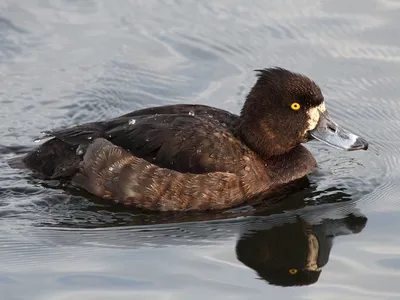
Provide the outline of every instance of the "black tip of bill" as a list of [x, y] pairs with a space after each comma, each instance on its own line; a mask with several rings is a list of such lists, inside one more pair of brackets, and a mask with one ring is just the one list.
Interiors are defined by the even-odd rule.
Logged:
[[351, 149], [347, 149], [351, 151], [354, 150], [367, 150], [369, 146], [368, 142], [365, 139], [358, 137], [355, 142], [352, 146]]

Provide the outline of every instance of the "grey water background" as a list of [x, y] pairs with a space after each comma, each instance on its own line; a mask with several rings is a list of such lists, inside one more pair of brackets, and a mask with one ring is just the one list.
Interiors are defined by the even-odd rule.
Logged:
[[[399, 179], [400, 155], [399, 122], [400, 68], [400, 2], [393, 0], [375, 0], [220, 1], [138, 0], [134, 1], [80, 0], [1, 0], [0, 5], [0, 183], [0, 299], [270, 299], [398, 299], [400, 295]], [[43, 130], [113, 117], [139, 108], [174, 103], [197, 103], [213, 105], [238, 113], [246, 95], [255, 80], [253, 69], [280, 66], [309, 75], [322, 87], [330, 114], [341, 124], [370, 141], [368, 152], [342, 152], [316, 142], [307, 145], [319, 161], [319, 171], [310, 178], [312, 186], [305, 191], [299, 191], [284, 200], [304, 203], [277, 212], [254, 215], [235, 213], [201, 219], [171, 219], [158, 216], [147, 216], [56, 188], [57, 182], [42, 183], [26, 172], [10, 169], [5, 161], [36, 146], [33, 141]], [[318, 236], [325, 236], [328, 254], [318, 281], [308, 286], [287, 288], [271, 285], [240, 260], [240, 244], [252, 255], [261, 251], [277, 227], [281, 241], [293, 241], [294, 252], [297, 246], [289, 228], [299, 220], [306, 222]], [[245, 236], [255, 237], [255, 243], [241, 242]], [[352, 216], [361, 221], [354, 224], [347, 220]]]

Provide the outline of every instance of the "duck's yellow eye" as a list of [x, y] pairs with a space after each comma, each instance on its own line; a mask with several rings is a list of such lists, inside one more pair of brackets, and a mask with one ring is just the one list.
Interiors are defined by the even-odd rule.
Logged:
[[289, 269], [289, 273], [292, 275], [294, 275], [299, 271], [296, 269]]
[[296, 102], [292, 103], [290, 107], [291, 107], [291, 109], [295, 110], [299, 110], [300, 108], [300, 104]]

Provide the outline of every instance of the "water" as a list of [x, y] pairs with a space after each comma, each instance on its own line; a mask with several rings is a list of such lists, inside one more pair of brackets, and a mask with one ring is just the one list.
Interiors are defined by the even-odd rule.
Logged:
[[[126, 1], [86, 0], [82, 1], [52, 0], [14, 0], [0, 2], [0, 133], [0, 165], [0, 285], [3, 299], [263, 299], [397, 299], [400, 295], [398, 280], [400, 273], [399, 203], [400, 147], [399, 133], [400, 40], [396, 38], [399, 26], [400, 5], [396, 0], [316, 1], [223, 1]], [[315, 142], [308, 145], [319, 162], [319, 171], [310, 178], [310, 187], [293, 191], [284, 208], [268, 207], [255, 211], [247, 207], [223, 214], [206, 216], [183, 216], [145, 215], [62, 189], [59, 182], [42, 182], [29, 174], [10, 169], [4, 161], [35, 146], [34, 139], [47, 130], [116, 116], [133, 110], [156, 105], [179, 103], [198, 103], [216, 106], [238, 113], [245, 96], [255, 79], [253, 70], [276, 65], [307, 74], [322, 87], [331, 114], [340, 124], [370, 141], [370, 149], [366, 152], [345, 153]], [[323, 267], [319, 275], [304, 280], [307, 286], [282, 288], [279, 284], [288, 284], [287, 272], [280, 277], [279, 271], [295, 268], [303, 256]], [[310, 251], [317, 238], [319, 252]]]

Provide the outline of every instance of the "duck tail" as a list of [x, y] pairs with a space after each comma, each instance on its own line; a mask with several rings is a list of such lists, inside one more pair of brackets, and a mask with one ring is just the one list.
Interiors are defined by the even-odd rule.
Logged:
[[26, 169], [26, 166], [23, 160], [25, 156], [26, 155], [20, 155], [18, 156], [17, 156], [7, 160], [7, 163], [11, 168], [16, 169]]
[[56, 138], [47, 141], [37, 148], [25, 155], [21, 156], [15, 157], [7, 161], [10, 167], [16, 169], [29, 169], [40, 175], [46, 179], [67, 179], [72, 177], [78, 170], [79, 164], [82, 159], [82, 156], [77, 154], [78, 145], [71, 145], [63, 141]]

